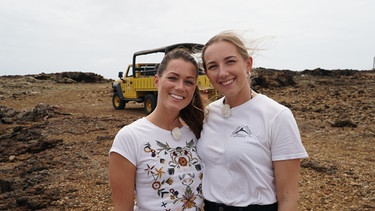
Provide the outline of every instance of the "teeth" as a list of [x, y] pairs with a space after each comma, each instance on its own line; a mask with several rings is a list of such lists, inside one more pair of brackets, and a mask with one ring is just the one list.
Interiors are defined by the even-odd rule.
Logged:
[[178, 95], [172, 94], [171, 93], [171, 97], [181, 100], [183, 99], [183, 97]]
[[233, 82], [233, 79], [228, 81], [222, 82], [222, 85], [227, 85]]

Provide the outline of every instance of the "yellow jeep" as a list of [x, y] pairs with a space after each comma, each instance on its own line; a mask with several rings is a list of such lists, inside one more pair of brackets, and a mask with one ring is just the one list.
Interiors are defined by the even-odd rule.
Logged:
[[[182, 47], [190, 50], [192, 54], [202, 49], [204, 45], [193, 43], [180, 43], [155, 49], [140, 51], [133, 54], [133, 63], [128, 66], [125, 75], [120, 71], [118, 75], [119, 79], [115, 80], [112, 84], [113, 93], [112, 102], [114, 109], [124, 109], [127, 102], [134, 101], [139, 103], [144, 102], [144, 110], [147, 115], [155, 109], [157, 101], [157, 90], [154, 84], [154, 76], [156, 73], [157, 67], [159, 63], [137, 63], [137, 57], [143, 55], [158, 53], [166, 53], [176, 48]], [[200, 71], [197, 82], [199, 88], [203, 97], [207, 99], [212, 99], [216, 98], [216, 92], [212, 86], [204, 72]]]

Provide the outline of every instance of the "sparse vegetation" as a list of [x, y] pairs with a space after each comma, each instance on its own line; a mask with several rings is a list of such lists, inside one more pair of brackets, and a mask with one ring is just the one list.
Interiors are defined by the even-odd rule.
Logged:
[[[111, 101], [112, 96], [111, 81], [94, 74], [66, 73], [20, 76], [0, 76], [0, 210], [112, 210], [112, 204], [107, 170], [108, 162], [108, 152], [115, 134], [122, 127], [145, 115], [143, 111], [143, 104], [130, 103], [125, 110], [114, 110]], [[291, 108], [298, 122], [303, 142], [309, 154], [309, 158], [303, 160], [301, 166], [299, 204], [299, 210], [362, 210], [375, 210], [375, 161], [374, 157], [375, 145], [375, 71], [333, 70], [324, 70], [320, 69], [295, 72], [284, 70], [270, 70], [258, 68], [258, 76], [253, 85], [256, 90]], [[63, 78], [74, 83], [60, 83], [59, 79]]]

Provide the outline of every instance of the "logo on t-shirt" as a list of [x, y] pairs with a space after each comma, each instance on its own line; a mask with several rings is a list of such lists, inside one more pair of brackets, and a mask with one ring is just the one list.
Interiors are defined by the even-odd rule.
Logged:
[[240, 126], [239, 126], [233, 131], [231, 136], [234, 137], [243, 137], [241, 138], [247, 137], [251, 137], [251, 132], [249, 128], [247, 127], [249, 126], [242, 125]]

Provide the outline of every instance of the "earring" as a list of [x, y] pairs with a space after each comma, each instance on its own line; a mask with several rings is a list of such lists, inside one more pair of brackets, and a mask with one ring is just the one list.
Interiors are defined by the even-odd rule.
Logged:
[[251, 72], [249, 72], [251, 71], [247, 72], [247, 77], [250, 78], [251, 76]]

